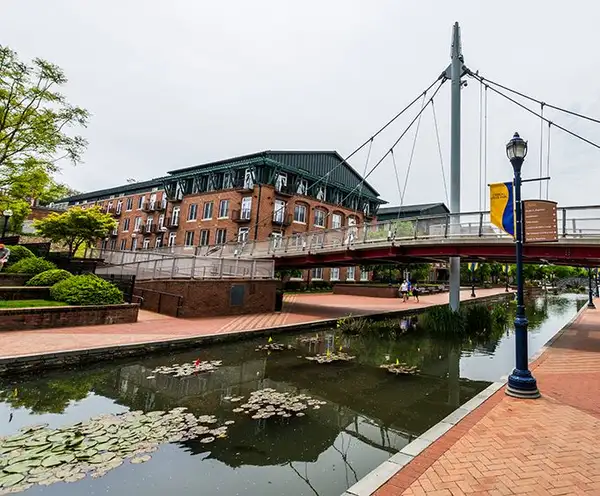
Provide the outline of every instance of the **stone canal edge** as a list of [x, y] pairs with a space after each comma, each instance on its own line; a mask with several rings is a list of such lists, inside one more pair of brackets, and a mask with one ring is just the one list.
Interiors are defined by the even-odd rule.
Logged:
[[[504, 389], [508, 376], [503, 376], [500, 381], [494, 382], [486, 388], [410, 443], [397, 453], [377, 467], [344, 492], [342, 496], [401, 495], [437, 460], [505, 398]], [[585, 313], [586, 306], [583, 306], [539, 351], [530, 358], [531, 369], [534, 369], [554, 343]], [[387, 483], [394, 478], [393, 486]], [[530, 402], [535, 400], [516, 400]], [[450, 495], [456, 493], [446, 492]], [[417, 494], [429, 494], [426, 492]]]

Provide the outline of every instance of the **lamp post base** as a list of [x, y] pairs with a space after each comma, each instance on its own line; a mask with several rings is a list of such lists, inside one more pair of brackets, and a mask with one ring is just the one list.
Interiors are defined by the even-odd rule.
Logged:
[[587, 308], [591, 309], [595, 309], [596, 307], [594, 303], [593, 302], [589, 302], [587, 306]]
[[529, 370], [521, 370], [515, 369], [508, 379], [508, 384], [505, 391], [508, 396], [523, 399], [535, 399], [540, 397], [541, 395], [537, 387], [536, 379], [534, 378]]

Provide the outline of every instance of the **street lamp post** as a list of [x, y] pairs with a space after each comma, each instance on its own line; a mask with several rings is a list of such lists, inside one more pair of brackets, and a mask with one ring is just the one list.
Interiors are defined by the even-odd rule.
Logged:
[[508, 384], [506, 390], [507, 395], [519, 398], [539, 398], [540, 394], [535, 380], [528, 367], [528, 321], [525, 314], [524, 299], [523, 266], [523, 233], [521, 191], [521, 170], [527, 151], [527, 143], [516, 132], [513, 137], [506, 146], [507, 155], [513, 167], [514, 175], [515, 219], [516, 257], [517, 307], [515, 322], [516, 367], [508, 378]]
[[593, 301], [594, 294], [593, 285], [593, 280], [592, 271], [591, 267], [588, 267], [588, 303], [587, 307], [590, 309], [596, 309], [595, 305]]
[[509, 291], [509, 265], [507, 264], [505, 264], [505, 292], [508, 293]]
[[13, 214], [13, 211], [9, 209], [3, 211], [4, 221], [2, 232], [2, 239], [4, 239], [6, 235], [7, 230], [9, 221]]
[[475, 273], [474, 265], [471, 269], [471, 296], [472, 298], [476, 297], [475, 288], [475, 284], [474, 271]]

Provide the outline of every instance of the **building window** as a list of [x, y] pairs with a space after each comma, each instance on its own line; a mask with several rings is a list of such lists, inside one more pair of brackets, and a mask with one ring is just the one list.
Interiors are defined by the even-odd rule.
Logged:
[[217, 229], [216, 232], [216, 244], [220, 245], [221, 244], [226, 244], [227, 240], [227, 230], [225, 229]]
[[339, 191], [335, 191], [334, 196], [334, 201], [333, 203], [337, 204], [341, 204], [342, 202], [342, 193]]
[[146, 223], [146, 230], [149, 232], [151, 230], [153, 223], [153, 217], [151, 216], [147, 218]]
[[307, 180], [301, 178], [298, 182], [297, 188], [296, 190], [297, 194], [303, 195], [307, 195], [308, 189], [308, 184]]
[[363, 210], [362, 208], [364, 215], [368, 216], [370, 212], [370, 207], [368, 202], [365, 202], [363, 205]]
[[248, 241], [249, 233], [249, 228], [247, 227], [240, 227], [238, 231], [238, 242], [240, 243], [244, 243]]
[[203, 208], [203, 220], [208, 220], [212, 219], [213, 209], [213, 202], [211, 201], [209, 202], [205, 202]]
[[339, 280], [340, 270], [339, 268], [331, 268], [330, 271], [330, 280], [333, 281], [337, 281]]
[[153, 211], [156, 207], [156, 197], [157, 197], [156, 193], [152, 193], [150, 196], [149, 204], [149, 208]]
[[172, 247], [176, 245], [176, 239], [177, 233], [173, 232], [169, 234], [168, 245], [170, 247]]
[[252, 189], [254, 185], [254, 175], [252, 170], [250, 169], [246, 169], [244, 173], [244, 189]]
[[143, 241], [142, 248], [145, 249], [149, 249], [150, 243], [150, 238], [144, 238]]
[[319, 227], [325, 227], [325, 211], [319, 209], [315, 209], [314, 212], [314, 226]]
[[283, 243], [282, 233], [278, 233], [274, 232], [272, 233], [271, 234], [271, 243], [272, 249], [279, 249], [282, 247]]
[[275, 183], [275, 187], [277, 191], [281, 191], [284, 190], [287, 185], [287, 174], [285, 173], [278, 173], [276, 179]]
[[332, 217], [332, 228], [334, 229], [338, 229], [342, 227], [342, 215], [334, 213]]
[[165, 217], [164, 214], [160, 214], [158, 220], [158, 228], [161, 229], [164, 227], [164, 221]]
[[369, 272], [365, 269], [366, 270], [361, 270], [360, 276], [360, 280], [363, 281], [368, 281], [369, 279]]
[[315, 268], [313, 268], [311, 272], [311, 279], [316, 280], [322, 280], [323, 278], [323, 268], [319, 267]]
[[199, 245], [202, 246], [208, 246], [210, 242], [210, 231], [206, 229], [200, 231], [200, 241]]
[[126, 206], [126, 210], [129, 211], [131, 211], [133, 208], [133, 198], [129, 197], [131, 198], [127, 198]]
[[137, 249], [138, 242], [137, 238], [133, 238], [132, 240], [132, 244], [131, 249], [133, 251]]
[[120, 250], [122, 251], [126, 250], [126, 244], [127, 240], [126, 239], [122, 239], [120, 242]]
[[194, 231], [187, 231], [185, 232], [184, 245], [187, 246], [193, 246], [194, 242]]
[[220, 200], [218, 217], [221, 218], [226, 218], [228, 217], [229, 209], [229, 200]]
[[162, 244], [162, 234], [161, 236], [157, 236], [155, 242], [155, 248], [161, 248]]
[[134, 232], [136, 232], [140, 230], [141, 223], [142, 219], [140, 216], [136, 216], [134, 220]]
[[294, 222], [299, 223], [305, 224], [306, 222], [306, 217], [307, 209], [306, 205], [296, 204], [294, 208]]
[[317, 192], [316, 198], [321, 201], [325, 201], [326, 199], [326, 190], [325, 186], [319, 186]]
[[290, 246], [294, 248], [302, 248], [304, 240], [301, 234], [294, 234], [290, 239]]
[[123, 222], [123, 232], [125, 232], [129, 231], [130, 225], [130, 218], [125, 218]]
[[355, 267], [348, 267], [347, 270], [347, 275], [346, 279], [349, 280], [354, 281], [355, 279]]
[[281, 200], [275, 200], [275, 202], [273, 220], [274, 221], [280, 224], [284, 222], [286, 206], [286, 202], [285, 202]]
[[234, 187], [233, 174], [232, 172], [225, 172], [223, 176], [223, 189], [230, 189]]
[[244, 197], [243, 199], [242, 197], [241, 208], [241, 213], [240, 218], [243, 220], [250, 220], [251, 216], [252, 201], [252, 197]]
[[115, 239], [111, 239], [110, 242], [109, 246], [111, 251], [114, 251], [116, 248], [116, 244], [117, 240]]
[[172, 212], [172, 216], [171, 225], [174, 226], [178, 226], [179, 222], [180, 211], [180, 207], [174, 207]]
[[139, 210], [143, 209], [145, 202], [145, 198], [144, 196], [140, 196], [138, 200], [138, 204], [137, 209]]
[[120, 199], [117, 203], [116, 209], [116, 213], [119, 214], [121, 213], [122, 209], [122, 202]]
[[187, 219], [189, 221], [193, 221], [197, 219], [197, 211], [198, 205], [196, 204], [190, 204], [188, 208], [188, 212]]
[[216, 178], [214, 174], [210, 174], [207, 180], [207, 191], [213, 191], [217, 189], [216, 182]]

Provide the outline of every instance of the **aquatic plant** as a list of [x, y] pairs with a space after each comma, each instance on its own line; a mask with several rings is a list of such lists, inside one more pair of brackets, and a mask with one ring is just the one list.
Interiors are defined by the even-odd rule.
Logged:
[[310, 361], [314, 361], [320, 364], [325, 364], [337, 362], [342, 361], [347, 362], [355, 359], [355, 357], [341, 351], [337, 352], [331, 352], [329, 351], [325, 354], [320, 354], [313, 356], [306, 356], [305, 359]]
[[238, 413], [242, 412], [251, 416], [251, 418], [256, 420], [274, 417], [288, 418], [294, 416], [301, 417], [305, 415], [303, 411], [311, 407], [315, 410], [318, 409], [327, 402], [314, 399], [309, 396], [303, 394], [299, 395], [293, 395], [287, 392], [283, 393], [279, 392], [271, 388], [266, 388], [251, 393], [247, 403], [242, 404], [232, 412]]
[[466, 335], [473, 337], [485, 336], [492, 332], [492, 315], [490, 310], [487, 306], [480, 304], [472, 304], [470, 305], [466, 305], [461, 309], [464, 319], [464, 328]]
[[75, 482], [84, 478], [89, 474], [93, 477], [100, 477], [123, 464], [126, 458], [133, 464], [146, 462], [160, 444], [200, 438], [200, 442], [208, 443], [227, 436], [227, 425], [218, 426], [216, 417], [207, 415], [197, 416], [185, 412], [186, 408], [180, 407], [167, 412], [157, 411], [146, 413], [138, 411], [96, 417], [87, 422], [52, 430], [45, 425], [25, 427], [18, 434], [0, 439], [0, 493], [25, 491], [35, 485], [50, 485], [57, 482]]
[[379, 367], [385, 369], [390, 373], [397, 375], [416, 375], [420, 370], [415, 366], [411, 366], [405, 363], [400, 363], [397, 358], [396, 363], [390, 364], [383, 364]]
[[460, 312], [453, 312], [449, 306], [441, 305], [429, 309], [419, 316], [418, 327], [434, 335], [446, 337], [457, 336], [463, 336], [465, 327], [464, 315]]
[[278, 351], [291, 350], [295, 348], [291, 345], [287, 345], [282, 343], [269, 343], [262, 345], [258, 345], [255, 349], [255, 351]]
[[383, 337], [399, 338], [407, 333], [412, 327], [412, 319], [391, 318], [380, 320], [371, 320], [365, 317], [356, 317], [350, 316], [345, 318], [338, 320], [336, 326], [342, 333], [352, 335], [375, 335]]
[[[222, 364], [222, 360], [212, 361], [202, 361], [198, 359], [191, 363], [179, 364], [174, 364], [170, 366], [162, 366], [158, 367], [151, 372], [155, 374], [173, 375], [175, 377], [182, 377], [189, 376], [194, 374], [207, 372], [212, 373]], [[148, 379], [154, 378], [154, 376], [149, 376]]]
[[492, 321], [494, 325], [500, 326], [504, 328], [507, 325], [509, 318], [507, 307], [506, 305], [496, 305], [492, 308], [491, 315]]
[[370, 323], [363, 317], [357, 317], [350, 315], [346, 317], [339, 319], [336, 324], [337, 329], [346, 334], [360, 334], [365, 332], [367, 328]]

